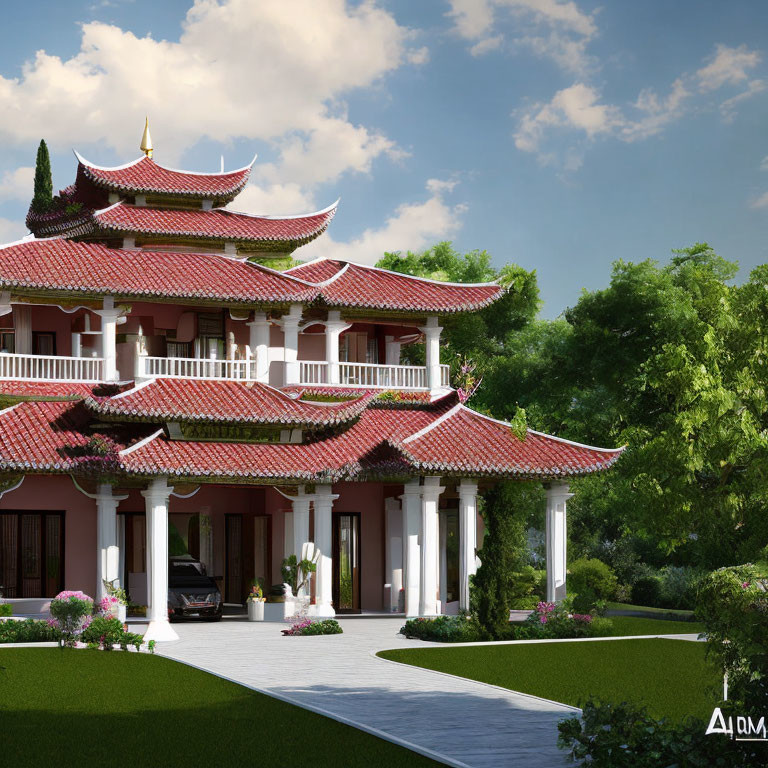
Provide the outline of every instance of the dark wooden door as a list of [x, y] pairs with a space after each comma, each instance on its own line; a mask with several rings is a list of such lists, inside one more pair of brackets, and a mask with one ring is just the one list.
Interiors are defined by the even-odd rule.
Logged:
[[5, 598], [29, 598], [52, 597], [64, 588], [64, 522], [63, 512], [0, 512], [0, 582]]

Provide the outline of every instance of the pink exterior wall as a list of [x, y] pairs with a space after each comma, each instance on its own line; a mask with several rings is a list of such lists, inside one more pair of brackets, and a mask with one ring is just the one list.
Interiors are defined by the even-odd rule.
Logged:
[[0, 511], [64, 511], [64, 558], [65, 588], [83, 591], [90, 595], [95, 594], [96, 582], [96, 502], [80, 493], [68, 476], [27, 476], [21, 486], [16, 490], [5, 494], [0, 501]]
[[[96, 502], [78, 491], [69, 477], [51, 476], [27, 476], [19, 488], [4, 495], [0, 501], [0, 510], [15, 511], [64, 511], [64, 533], [65, 589], [81, 589], [92, 596], [96, 590]], [[284, 513], [292, 511], [291, 503], [272, 488], [227, 487], [203, 485], [194, 496], [184, 499], [171, 496], [168, 513], [211, 514], [213, 530], [213, 577], [225, 577], [225, 514], [271, 515], [271, 583], [281, 582], [280, 568], [285, 552], [284, 529]], [[334, 504], [334, 512], [360, 512], [361, 538], [361, 602], [363, 610], [383, 610], [384, 558], [384, 485], [375, 483], [342, 483], [334, 485], [333, 491], [340, 495]], [[144, 500], [139, 490], [131, 490], [127, 499], [120, 502], [118, 513], [144, 513]]]

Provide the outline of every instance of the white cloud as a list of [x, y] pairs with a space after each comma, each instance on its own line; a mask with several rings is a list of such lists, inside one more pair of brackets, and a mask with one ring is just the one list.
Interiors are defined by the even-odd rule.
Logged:
[[736, 106], [764, 91], [768, 88], [768, 83], [764, 80], [756, 79], [749, 82], [745, 90], [730, 98], [722, 102], [719, 107], [722, 117], [725, 122], [731, 122], [735, 119], [736, 113]]
[[[672, 83], [668, 93], [663, 96], [651, 88], [643, 89], [632, 104], [619, 105], [602, 102], [597, 89], [583, 81], [556, 92], [549, 102], [540, 102], [515, 113], [519, 123], [513, 137], [519, 150], [536, 154], [543, 165], [557, 165], [568, 171], [581, 166], [586, 143], [600, 137], [611, 137], [627, 142], [642, 140], [658, 134], [701, 103], [703, 97], [699, 94], [735, 84], [743, 85], [748, 76], [746, 71], [758, 65], [761, 59], [759, 54], [742, 46], [735, 48], [717, 45], [714, 52], [706, 61], [704, 66], [693, 73], [683, 74]], [[729, 122], [734, 118], [737, 105], [768, 88], [768, 80], [753, 79], [748, 81], [742, 91], [722, 102], [718, 107], [724, 121]], [[577, 146], [569, 146], [557, 153], [546, 141], [558, 132], [568, 134], [566, 141], [575, 139]]]
[[761, 56], [757, 51], [749, 50], [746, 45], [731, 47], [717, 43], [715, 51], [709, 58], [708, 63], [696, 72], [700, 91], [710, 91], [718, 89], [726, 84], [739, 84], [749, 78], [747, 71], [755, 68], [761, 62]]
[[536, 152], [546, 131], [555, 127], [565, 127], [580, 130], [590, 138], [602, 133], [610, 132], [622, 124], [623, 120], [620, 110], [616, 107], [598, 103], [599, 93], [593, 88], [583, 83], [577, 83], [568, 88], [558, 91], [549, 103], [536, 105], [523, 115], [518, 130], [515, 134], [515, 144], [518, 149], [529, 152]]
[[[392, 141], [367, 128], [348, 121], [342, 100], [347, 93], [377, 85], [387, 74], [408, 63], [426, 61], [429, 52], [423, 48], [411, 49], [412, 32], [398, 24], [392, 14], [367, 1], [353, 6], [342, 0], [290, 0], [290, 13], [285, 0], [197, 0], [186, 16], [179, 42], [159, 41], [98, 22], [83, 24], [80, 52], [65, 59], [41, 51], [23, 67], [20, 78], [0, 78], [0, 141], [32, 144], [44, 136], [55, 149], [94, 143], [112, 147], [122, 159], [136, 156], [143, 114], [149, 114], [158, 161], [172, 164], [203, 136], [225, 142], [239, 138], [276, 142], [283, 155], [287, 173], [303, 167], [301, 183], [313, 184], [325, 172], [333, 179], [347, 170], [366, 171], [375, 157], [396, 152]], [[309, 155], [301, 162], [302, 151]]]
[[444, 194], [452, 190], [456, 182], [434, 179], [429, 179], [425, 185], [430, 197], [422, 202], [406, 203], [398, 206], [382, 227], [367, 229], [359, 236], [347, 242], [335, 241], [328, 233], [304, 247], [296, 254], [299, 259], [304, 260], [324, 256], [363, 263], [372, 264], [381, 259], [385, 252], [396, 251], [419, 250], [441, 240], [450, 239], [460, 229], [466, 206], [462, 204], [451, 205], [444, 200]]
[[768, 208], [768, 192], [765, 192], [750, 203], [750, 207], [754, 209], [764, 209]]
[[499, 31], [499, 11], [505, 11], [512, 17], [514, 32], [510, 40], [513, 45], [528, 47], [538, 56], [550, 58], [559, 66], [568, 71], [583, 74], [594, 66], [594, 61], [587, 53], [587, 46], [598, 31], [593, 16], [582, 11], [573, 0], [448, 0], [450, 9], [447, 15], [454, 20], [454, 32], [472, 44], [469, 50], [475, 57], [500, 48], [505, 39], [504, 33]]
[[29, 234], [27, 229], [23, 222], [11, 220], [0, 217], [0, 243], [5, 243], [14, 242]]
[[6, 171], [0, 178], [0, 200], [19, 200], [25, 202], [30, 202], [33, 195], [34, 183], [34, 167], [19, 167], [14, 170]]

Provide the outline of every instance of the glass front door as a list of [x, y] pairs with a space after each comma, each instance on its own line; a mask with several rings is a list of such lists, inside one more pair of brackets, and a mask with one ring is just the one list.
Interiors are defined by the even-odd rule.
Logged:
[[334, 513], [333, 544], [333, 602], [336, 613], [361, 613], [360, 588], [361, 581], [360, 558], [360, 515], [356, 513]]

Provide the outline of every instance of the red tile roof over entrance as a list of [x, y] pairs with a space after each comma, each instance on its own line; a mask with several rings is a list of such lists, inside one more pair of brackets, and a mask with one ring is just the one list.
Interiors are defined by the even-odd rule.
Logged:
[[235, 260], [222, 255], [155, 251], [112, 249], [98, 243], [85, 243], [55, 238], [25, 241], [0, 248], [0, 287], [34, 289], [94, 294], [108, 294], [123, 297], [147, 297], [203, 299], [254, 304], [312, 301], [318, 293], [317, 289], [293, 278], [253, 263]]
[[118, 203], [94, 213], [92, 219], [97, 230], [102, 232], [133, 233], [151, 235], [257, 242], [289, 242], [306, 243], [320, 235], [327, 227], [336, 212], [336, 205], [319, 212], [302, 216], [286, 217], [257, 216], [218, 209], [207, 211], [195, 209], [162, 209]]
[[244, 187], [247, 182], [254, 160], [246, 167], [226, 173], [200, 173], [176, 170], [164, 167], [145, 156], [125, 165], [110, 168], [96, 166], [75, 153], [79, 162], [78, 171], [82, 173], [96, 185], [114, 191], [132, 194], [143, 194], [152, 193], [201, 198], [232, 198]]
[[[529, 431], [523, 441], [512, 432], [508, 424], [488, 418], [457, 404], [455, 395], [449, 395], [427, 407], [393, 408], [369, 405], [352, 425], [331, 436], [303, 444], [276, 444], [169, 440], [160, 433], [143, 440], [133, 437], [133, 444], [111, 459], [110, 471], [147, 476], [167, 475], [175, 477], [252, 482], [365, 480], [370, 477], [404, 477], [425, 474], [474, 477], [544, 479], [583, 475], [609, 468], [619, 457], [624, 449], [600, 449]], [[11, 471], [76, 472], [98, 469], [100, 458], [98, 451], [83, 464], [83, 456], [89, 449], [89, 421], [93, 419], [82, 401], [72, 402], [22, 402], [0, 412], [0, 468]]]
[[366, 392], [352, 401], [337, 403], [313, 403], [292, 398], [280, 390], [261, 383], [246, 384], [230, 381], [173, 379], [159, 378], [113, 397], [89, 398], [86, 402], [87, 407], [95, 413], [120, 418], [147, 420], [288, 425], [324, 426], [342, 424], [358, 417], [375, 394]]
[[423, 432], [412, 435], [396, 445], [418, 470], [429, 472], [461, 473], [492, 477], [517, 476], [525, 477], [582, 475], [609, 468], [619, 457], [624, 449], [604, 449], [587, 446], [529, 430], [524, 441], [513, 433], [509, 424], [489, 418], [458, 404], [442, 418], [434, 421]]
[[493, 302], [503, 294], [504, 289], [496, 283], [472, 284], [447, 283], [420, 278], [360, 264], [326, 259], [319, 259], [287, 270], [287, 274], [321, 284], [321, 298], [329, 306], [446, 313], [477, 310]]

